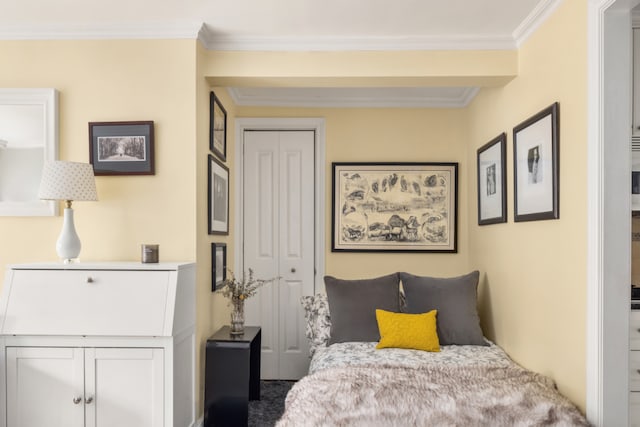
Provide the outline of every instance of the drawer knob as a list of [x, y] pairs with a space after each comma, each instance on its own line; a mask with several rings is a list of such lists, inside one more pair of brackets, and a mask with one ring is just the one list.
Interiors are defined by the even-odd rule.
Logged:
[[72, 399], [73, 403], [77, 405], [78, 404], [82, 401], [82, 397], [75, 397]]
[[87, 404], [91, 404], [93, 402], [93, 398], [94, 397], [90, 396], [89, 397], [85, 399], [85, 403]]
[[93, 283], [94, 281], [94, 280], [90, 275], [88, 278], [87, 276], [86, 282], [89, 283]]

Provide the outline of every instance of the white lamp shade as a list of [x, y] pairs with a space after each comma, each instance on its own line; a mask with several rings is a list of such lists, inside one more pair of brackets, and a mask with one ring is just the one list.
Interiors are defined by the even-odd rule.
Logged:
[[38, 197], [45, 200], [95, 201], [97, 200], [97, 194], [93, 169], [92, 165], [88, 163], [84, 163], [64, 161], [49, 161], [44, 164], [41, 183], [39, 190]]

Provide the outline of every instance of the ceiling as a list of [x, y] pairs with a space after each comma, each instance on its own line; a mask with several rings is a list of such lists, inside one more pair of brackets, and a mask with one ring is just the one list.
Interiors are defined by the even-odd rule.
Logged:
[[[305, 51], [368, 50], [489, 49], [515, 49], [562, 0], [261, 0], [93, 0], [0, 0], [0, 40], [51, 39], [199, 38], [208, 49], [221, 50]], [[231, 94], [238, 105], [274, 105], [279, 100], [280, 105], [297, 106], [363, 106], [427, 106], [460, 107], [466, 105], [476, 92], [476, 88], [380, 88], [327, 89], [311, 88], [232, 88]]]

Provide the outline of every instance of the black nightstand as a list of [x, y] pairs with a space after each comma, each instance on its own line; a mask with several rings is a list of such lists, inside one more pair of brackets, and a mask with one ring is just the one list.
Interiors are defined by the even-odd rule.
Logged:
[[225, 427], [248, 426], [248, 400], [260, 400], [260, 369], [261, 331], [260, 327], [245, 327], [244, 335], [238, 336], [229, 335], [230, 327], [224, 326], [207, 340], [206, 347], [204, 405], [204, 427]]

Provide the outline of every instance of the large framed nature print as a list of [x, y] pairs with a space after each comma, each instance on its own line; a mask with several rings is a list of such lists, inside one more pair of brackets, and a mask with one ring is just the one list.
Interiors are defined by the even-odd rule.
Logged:
[[514, 218], [515, 222], [554, 219], [559, 218], [559, 103], [554, 103], [517, 126], [513, 130], [514, 160]]
[[227, 115], [225, 108], [222, 105], [219, 99], [214, 92], [210, 92], [210, 150], [216, 154], [221, 160], [226, 161], [226, 137]]
[[209, 234], [229, 234], [229, 229], [228, 215], [229, 213], [229, 171], [226, 166], [209, 154], [208, 157], [209, 161], [208, 168], [208, 222]]
[[457, 252], [457, 163], [333, 163], [332, 251], [364, 252], [369, 251], [400, 252]]
[[478, 149], [477, 154], [478, 225], [502, 223], [507, 221], [506, 210], [506, 134], [503, 133]]
[[89, 122], [89, 146], [90, 162], [93, 166], [95, 175], [154, 175], [154, 121], [132, 121], [128, 122]]

